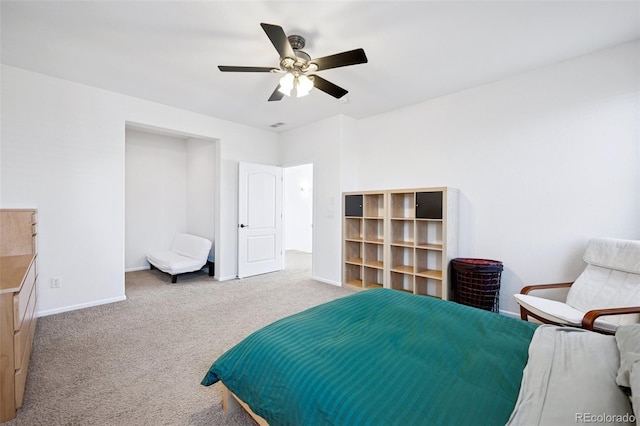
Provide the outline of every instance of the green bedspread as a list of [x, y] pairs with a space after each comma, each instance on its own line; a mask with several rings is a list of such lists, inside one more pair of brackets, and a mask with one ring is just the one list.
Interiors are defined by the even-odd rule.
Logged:
[[275, 322], [252, 334], [215, 361], [201, 382], [208, 387], [220, 380], [271, 425], [504, 425], [515, 405], [535, 325], [519, 320], [437, 299], [384, 289], [376, 289], [362, 292], [315, 307]]

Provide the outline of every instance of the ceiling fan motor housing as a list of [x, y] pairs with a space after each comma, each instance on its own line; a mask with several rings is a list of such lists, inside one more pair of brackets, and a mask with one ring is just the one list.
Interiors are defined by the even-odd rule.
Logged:
[[304, 38], [304, 37], [297, 35], [290, 35], [287, 37], [292, 48], [292, 49], [297, 50], [304, 48], [306, 42]]
[[294, 72], [297, 74], [303, 74], [312, 71], [316, 71], [315, 66], [313, 70], [309, 70], [309, 67], [311, 59], [310, 55], [300, 49], [304, 48], [306, 42], [303, 36], [295, 35], [289, 35], [287, 38], [297, 58], [290, 58], [294, 61], [288, 61], [287, 58], [282, 58], [281, 64], [285, 71]]

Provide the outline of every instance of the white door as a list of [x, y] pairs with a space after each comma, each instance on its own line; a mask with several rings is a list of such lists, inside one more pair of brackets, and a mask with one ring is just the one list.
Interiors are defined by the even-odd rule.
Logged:
[[283, 268], [282, 239], [282, 168], [271, 166], [240, 162], [239, 167], [238, 250], [238, 274], [239, 278], [280, 270]]

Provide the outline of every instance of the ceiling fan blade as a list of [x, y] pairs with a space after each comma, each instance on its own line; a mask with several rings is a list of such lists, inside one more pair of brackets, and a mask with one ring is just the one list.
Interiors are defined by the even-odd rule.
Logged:
[[314, 63], [318, 66], [318, 70], [323, 70], [358, 64], [367, 63], [368, 61], [363, 48], [352, 50], [311, 60], [310, 62]]
[[284, 94], [283, 93], [279, 91], [280, 87], [280, 85], [278, 85], [268, 100], [269, 101], [280, 101], [284, 96]]
[[322, 78], [317, 75], [313, 75], [314, 87], [338, 99], [342, 98], [342, 97], [348, 93], [348, 91]]
[[271, 72], [278, 69], [271, 67], [259, 67], [237, 66], [226, 66], [220, 65], [218, 67], [220, 71], [225, 72]]
[[261, 23], [261, 26], [271, 41], [275, 48], [278, 52], [281, 59], [288, 58], [286, 57], [295, 59], [296, 56], [282, 27], [276, 25]]

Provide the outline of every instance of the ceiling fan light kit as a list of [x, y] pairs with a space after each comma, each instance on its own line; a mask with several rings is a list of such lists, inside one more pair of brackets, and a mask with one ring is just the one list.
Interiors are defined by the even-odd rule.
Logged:
[[280, 79], [278, 91], [283, 94], [287, 96], [290, 96], [293, 88], [295, 84], [295, 78], [292, 73], [287, 73]]
[[279, 101], [285, 96], [291, 96], [293, 91], [297, 97], [307, 96], [314, 87], [338, 99], [346, 95], [348, 91], [314, 74], [318, 71], [363, 63], [368, 61], [363, 49], [357, 49], [320, 58], [313, 59], [305, 52], [301, 50], [305, 45], [305, 40], [302, 36], [296, 35], [286, 36], [282, 27], [276, 25], [261, 23], [262, 27], [280, 56], [279, 67], [218, 66], [221, 72], [262, 72], [281, 73], [285, 74], [280, 80], [278, 85], [268, 100], [273, 101]]
[[296, 93], [296, 97], [302, 97], [308, 95], [310, 91], [313, 87], [313, 77], [309, 77], [305, 75], [296, 76], [292, 73], [288, 72], [280, 80], [280, 84], [277, 90], [281, 93], [287, 96], [291, 96], [292, 89], [295, 89]]

